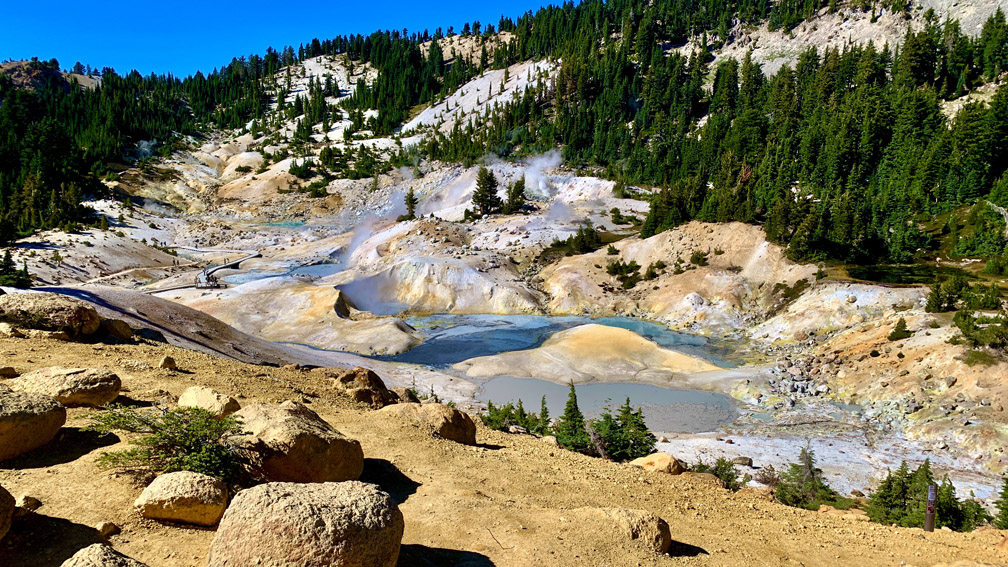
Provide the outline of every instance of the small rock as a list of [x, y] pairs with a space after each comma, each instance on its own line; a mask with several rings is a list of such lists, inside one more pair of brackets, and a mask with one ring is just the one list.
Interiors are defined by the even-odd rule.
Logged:
[[7, 366], [0, 368], [0, 378], [4, 378], [6, 379], [19, 377], [19, 373], [12, 367]]
[[378, 409], [397, 402], [396, 397], [386, 386], [379, 376], [371, 370], [361, 367], [357, 367], [350, 370], [341, 371], [334, 379], [334, 383], [341, 388], [357, 402], [372, 406], [373, 408]]
[[953, 376], [950, 376], [945, 378], [944, 383], [945, 381], [946, 388], [950, 388], [954, 386], [957, 382], [957, 378]]
[[209, 526], [217, 524], [223, 515], [227, 504], [227, 487], [220, 481], [207, 475], [186, 471], [180, 471], [160, 475], [150, 485], [146, 487], [134, 503], [134, 507], [141, 516], [151, 519]]
[[185, 390], [178, 400], [178, 407], [187, 407], [200, 408], [209, 411], [218, 419], [222, 418], [235, 412], [240, 409], [240, 404], [233, 398], [220, 393], [210, 388], [201, 386], [191, 386]]
[[668, 443], [669, 441], [666, 437], [662, 436], [660, 436], [657, 440], [657, 442], [662, 443]]
[[174, 358], [170, 356], [164, 356], [159, 363], [158, 368], [173, 371], [178, 370], [177, 364]]
[[397, 387], [390, 390], [397, 395], [399, 403], [420, 403], [419, 399], [411, 389], [404, 387]]
[[547, 444], [555, 447], [559, 447], [559, 445], [556, 437], [551, 435], [546, 435], [541, 438], [541, 442], [542, 441]]
[[511, 434], [528, 434], [529, 430], [524, 427], [516, 425], [512, 425], [508, 427], [508, 432]]
[[112, 536], [120, 534], [122, 530], [117, 524], [109, 521], [104, 521], [96, 525], [95, 528], [104, 538], [108, 538]]
[[109, 546], [104, 544], [96, 543], [80, 550], [69, 559], [62, 563], [61, 567], [148, 567], [147, 565], [133, 559], [114, 550]]
[[618, 532], [629, 539], [639, 541], [655, 553], [664, 554], [671, 545], [671, 537], [669, 525], [666, 521], [645, 510], [617, 508], [604, 508], [598, 510], [612, 521]]
[[629, 462], [629, 465], [639, 467], [652, 472], [663, 472], [673, 475], [677, 475], [681, 474], [687, 470], [685, 465], [680, 461], [668, 453], [659, 452], [635, 459]]
[[733, 458], [732, 462], [736, 465], [748, 467], [753, 467], [753, 461], [751, 457], [745, 456], [741, 456]]
[[15, 505], [14, 516], [15, 518], [19, 518], [37, 510], [42, 506], [41, 500], [29, 495], [25, 494], [18, 498]]

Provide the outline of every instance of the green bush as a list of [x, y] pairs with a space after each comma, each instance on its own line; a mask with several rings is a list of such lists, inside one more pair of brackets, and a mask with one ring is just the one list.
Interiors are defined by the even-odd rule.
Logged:
[[697, 266], [706, 266], [708, 262], [707, 259], [708, 253], [698, 250], [692, 252], [690, 259], [690, 263]]
[[737, 491], [749, 481], [748, 475], [740, 481], [738, 472], [734, 464], [724, 457], [719, 457], [712, 466], [701, 460], [689, 468], [693, 472], [712, 474], [719, 479], [724, 487], [732, 491]]
[[599, 418], [591, 423], [591, 428], [598, 436], [606, 455], [612, 460], [621, 462], [652, 454], [655, 450], [656, 437], [648, 429], [644, 421], [642, 410], [638, 408], [635, 412], [631, 407], [629, 397], [624, 404], [620, 406], [614, 416], [608, 407], [604, 410]]
[[818, 509], [820, 505], [825, 504], [842, 509], [850, 508], [854, 503], [851, 499], [843, 498], [824, 481], [821, 470], [815, 467], [814, 452], [807, 447], [801, 450], [797, 463], [791, 463], [788, 470], [780, 478], [775, 491], [775, 498], [785, 505], [812, 510]]
[[99, 464], [136, 473], [152, 472], [159, 473], [185, 470], [210, 475], [230, 483], [237, 482], [242, 474], [244, 460], [232, 444], [232, 439], [243, 432], [241, 422], [231, 415], [218, 420], [210, 411], [199, 408], [188, 408], [143, 410], [114, 404], [108, 410], [89, 415], [91, 423], [86, 429], [105, 434], [116, 430], [143, 435], [133, 442], [133, 447], [120, 451], [105, 453], [98, 458]]
[[[904, 527], [923, 527], [924, 521], [928, 486], [935, 483], [929, 460], [926, 461], [911, 474], [905, 461], [896, 471], [891, 471], [870, 497], [867, 512], [872, 521], [887, 524], [894, 524]], [[955, 488], [947, 477], [938, 485], [935, 515], [935, 528], [947, 527], [956, 531], [970, 531], [979, 525], [992, 519], [979, 502], [974, 500], [960, 501], [955, 494]]]

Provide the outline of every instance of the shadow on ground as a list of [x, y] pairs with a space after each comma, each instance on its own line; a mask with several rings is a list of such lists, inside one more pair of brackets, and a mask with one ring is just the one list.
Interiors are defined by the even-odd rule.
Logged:
[[401, 546], [400, 554], [397, 567], [494, 567], [494, 563], [486, 556], [475, 552], [437, 548], [433, 548], [417, 544], [407, 544]]
[[685, 543], [672, 540], [671, 544], [667, 552], [668, 555], [674, 557], [696, 557], [702, 555], [710, 555], [707, 551], [700, 547]]
[[360, 477], [360, 481], [377, 485], [383, 490], [390, 494], [397, 504], [402, 504], [412, 495], [416, 493], [417, 489], [421, 484], [414, 481], [401, 472], [396, 466], [389, 461], [383, 459], [365, 458], [363, 471]]
[[97, 449], [113, 445], [119, 442], [120, 438], [113, 434], [102, 434], [77, 427], [63, 427], [52, 441], [43, 446], [17, 458], [4, 462], [4, 468], [15, 469], [28, 469], [43, 468], [71, 462]]
[[57, 567], [81, 549], [95, 543], [105, 543], [98, 531], [93, 528], [64, 519], [36, 513], [32, 513], [13, 521], [11, 528], [0, 544], [0, 565], [6, 565], [24, 567]]

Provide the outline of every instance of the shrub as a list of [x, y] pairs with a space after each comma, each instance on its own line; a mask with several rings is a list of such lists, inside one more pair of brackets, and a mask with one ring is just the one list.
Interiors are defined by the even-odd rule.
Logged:
[[758, 470], [753, 479], [775, 491], [780, 482], [781, 478], [779, 474], [772, 465], [766, 465]]
[[690, 259], [690, 263], [697, 266], [707, 266], [707, 260], [708, 253], [698, 250], [692, 252]]
[[908, 330], [906, 321], [901, 316], [894, 328], [888, 336], [888, 341], [896, 341], [908, 338], [913, 334]]
[[625, 403], [619, 407], [615, 417], [607, 406], [599, 418], [591, 423], [591, 428], [598, 436], [606, 455], [613, 461], [625, 461], [648, 455], [655, 451], [656, 438], [648, 429], [645, 423], [641, 409], [633, 410], [630, 405], [630, 399], [626, 398]]
[[86, 429], [104, 434], [114, 431], [142, 434], [129, 449], [102, 454], [98, 460], [99, 464], [134, 473], [189, 471], [210, 475], [230, 483], [236, 482], [243, 471], [243, 460], [230, 440], [243, 432], [240, 421], [231, 415], [218, 420], [210, 411], [198, 408], [157, 409], [146, 411], [114, 404], [106, 411], [89, 415], [91, 423]]
[[615, 245], [610, 244], [607, 249], [607, 255], [618, 255], [619, 253], [618, 249], [614, 246]]
[[815, 467], [814, 453], [806, 446], [801, 451], [797, 463], [790, 463], [788, 471], [781, 476], [775, 491], [775, 496], [777, 500], [786, 505], [813, 510], [818, 509], [820, 505], [826, 504], [839, 508], [848, 508], [853, 505], [853, 500], [841, 498], [823, 479], [821, 470]]
[[709, 465], [700, 460], [689, 469], [693, 472], [712, 474], [719, 479], [724, 487], [732, 491], [738, 491], [749, 479], [747, 477], [740, 483], [738, 472], [733, 463], [724, 457], [719, 457], [713, 465]]

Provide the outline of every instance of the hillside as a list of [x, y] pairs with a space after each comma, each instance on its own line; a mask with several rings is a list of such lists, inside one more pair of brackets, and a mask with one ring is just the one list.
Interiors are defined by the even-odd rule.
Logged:
[[[955, 559], [994, 564], [1005, 561], [1004, 552], [994, 549], [1004, 535], [990, 529], [962, 535], [941, 530], [928, 535], [917, 529], [893, 529], [868, 523], [861, 514], [799, 510], [782, 506], [751, 490], [731, 494], [701, 476], [657, 474], [566, 452], [534, 438], [479, 429], [476, 448], [432, 437], [425, 431], [384, 413], [360, 408], [337, 395], [318, 374], [251, 366], [182, 350], [151, 345], [85, 345], [29, 339], [0, 339], [6, 362], [21, 371], [51, 365], [103, 364], [121, 373], [128, 398], [142, 401], [162, 390], [177, 395], [194, 383], [237, 394], [242, 403], [302, 399], [342, 432], [362, 442], [366, 458], [363, 478], [397, 495], [407, 523], [399, 565], [683, 565], [852, 564], [929, 566]], [[0, 471], [0, 484], [14, 494], [38, 495], [44, 505], [36, 513], [17, 521], [2, 543], [6, 564], [27, 567], [57, 565], [83, 545], [102, 540], [91, 526], [111, 520], [123, 530], [109, 539], [115, 548], [152, 566], [202, 566], [214, 531], [152, 522], [130, 514], [131, 504], [142, 488], [129, 478], [96, 468], [96, 455], [121, 446], [80, 432], [87, 410], [72, 410], [64, 438], [44, 449], [5, 464]], [[615, 505], [649, 510], [670, 523], [673, 544], [668, 554], [660, 556], [622, 535], [596, 509]], [[157, 369], [160, 357], [173, 355], [183, 373]]]

